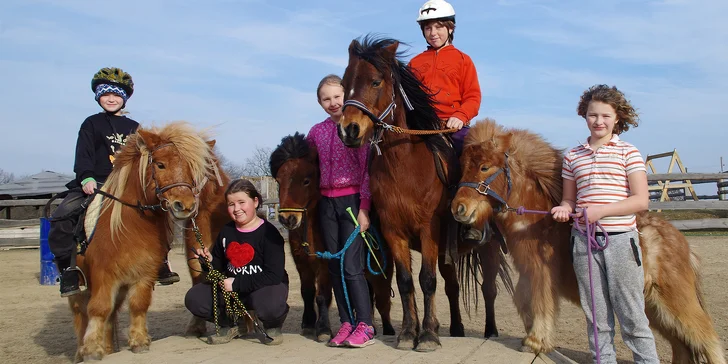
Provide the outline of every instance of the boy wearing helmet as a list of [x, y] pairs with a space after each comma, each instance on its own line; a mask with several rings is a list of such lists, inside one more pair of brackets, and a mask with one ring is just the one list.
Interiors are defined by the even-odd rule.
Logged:
[[[99, 70], [93, 77], [91, 87], [95, 95], [95, 99], [104, 111], [90, 116], [81, 124], [77, 140], [74, 167], [76, 178], [65, 186], [71, 190], [53, 214], [49, 236], [49, 246], [55, 257], [55, 261], [60, 273], [60, 286], [61, 296], [65, 297], [80, 293], [78, 270], [75, 266], [76, 242], [73, 234], [82, 209], [81, 205], [106, 179], [112, 170], [115, 153], [124, 145], [129, 135], [135, 132], [139, 125], [136, 121], [122, 115], [121, 111], [134, 90], [134, 84], [130, 75], [119, 68], [112, 67]], [[170, 270], [166, 261], [160, 269], [158, 278], [161, 284], [170, 284], [179, 281], [179, 276]], [[76, 190], [80, 187], [81, 191]]]
[[451, 4], [443, 0], [427, 0], [420, 9], [417, 21], [428, 44], [428, 48], [410, 61], [409, 66], [433, 95], [437, 114], [444, 122], [447, 128], [455, 128], [460, 129], [452, 137], [455, 149], [459, 157], [462, 151], [463, 140], [469, 129], [470, 122], [478, 113], [481, 101], [481, 93], [476, 70], [470, 57], [452, 45], [455, 27], [455, 11]]

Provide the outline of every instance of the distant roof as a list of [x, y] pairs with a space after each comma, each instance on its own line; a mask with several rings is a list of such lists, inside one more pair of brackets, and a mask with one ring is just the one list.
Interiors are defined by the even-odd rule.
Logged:
[[13, 197], [22, 197], [49, 194], [64, 192], [67, 188], [64, 186], [76, 177], [51, 171], [44, 171], [37, 174], [5, 184], [0, 184], [0, 195], [9, 195]]

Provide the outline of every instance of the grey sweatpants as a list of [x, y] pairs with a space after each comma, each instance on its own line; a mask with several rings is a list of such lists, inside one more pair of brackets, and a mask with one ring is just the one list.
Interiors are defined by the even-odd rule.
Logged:
[[[617, 363], [614, 346], [615, 313], [619, 321], [623, 340], [633, 353], [633, 359], [636, 364], [647, 363], [659, 363], [656, 351], [655, 341], [645, 313], [644, 291], [644, 274], [638, 232], [634, 231], [609, 236], [609, 245], [602, 251], [593, 251], [592, 274], [594, 289], [594, 298], [601, 364]], [[574, 269], [577, 277], [582, 308], [585, 313], [591, 353], [596, 363], [596, 354], [594, 338], [588, 261], [587, 240], [578, 230], [572, 229], [572, 248]], [[604, 237], [596, 236], [599, 244], [604, 246]]]

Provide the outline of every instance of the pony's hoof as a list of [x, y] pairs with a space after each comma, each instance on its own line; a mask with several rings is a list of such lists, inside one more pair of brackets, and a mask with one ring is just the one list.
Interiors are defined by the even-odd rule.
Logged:
[[304, 336], [314, 336], [316, 335], [316, 331], [315, 328], [311, 327], [302, 327], [301, 331], [301, 335]]
[[131, 349], [132, 353], [138, 354], [143, 353], [149, 352], [150, 348], [151, 347], [147, 344], [148, 345], [144, 345], [132, 346]]
[[330, 333], [322, 333], [316, 336], [316, 341], [321, 343], [328, 342], [332, 337]]
[[397, 343], [396, 348], [402, 350], [410, 350], [414, 349], [416, 336], [415, 332], [411, 331], [405, 331], [407, 330], [401, 332], [397, 339]]
[[431, 332], [426, 331], [421, 333], [418, 339], [418, 342], [415, 348], [415, 351], [422, 352], [431, 352], [441, 348], [441, 344], [437, 335]]
[[465, 336], [464, 331], [464, 325], [461, 323], [457, 324], [450, 327], [450, 336], [453, 337], [463, 337]]
[[532, 353], [537, 354], [541, 353], [546, 352], [541, 340], [540, 340], [532, 335], [529, 335], [523, 339], [522, 343], [521, 352], [530, 352], [528, 351], [524, 351], [524, 347], [528, 347]]
[[495, 338], [499, 336], [499, 333], [497, 329], [495, 329], [487, 328], [484, 333], [484, 338], [486, 339]]
[[92, 346], [87, 346], [81, 349], [79, 354], [82, 356], [84, 362], [95, 361], [99, 361], [103, 358], [105, 353], [104, 348], [99, 345]]
[[384, 324], [383, 325], [383, 335], [388, 336], [393, 336], [395, 335], [395, 331], [393, 327], [390, 323], [386, 323]]

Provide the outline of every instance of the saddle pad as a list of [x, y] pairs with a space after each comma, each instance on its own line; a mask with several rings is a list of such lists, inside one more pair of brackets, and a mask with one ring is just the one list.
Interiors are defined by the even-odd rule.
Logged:
[[102, 206], [104, 200], [104, 196], [97, 194], [89, 205], [86, 211], [84, 222], [84, 228], [86, 236], [86, 241], [89, 242], [92, 240], [96, 225], [99, 218]]

